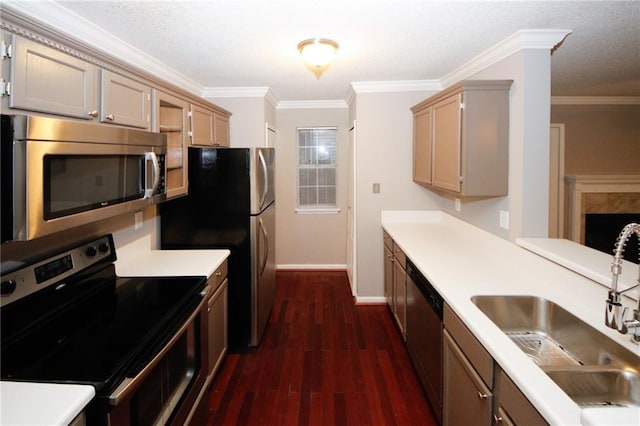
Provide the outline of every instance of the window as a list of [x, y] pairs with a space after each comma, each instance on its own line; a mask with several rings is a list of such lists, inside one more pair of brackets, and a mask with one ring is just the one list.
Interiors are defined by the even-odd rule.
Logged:
[[337, 212], [336, 195], [336, 158], [337, 148], [336, 143], [337, 127], [320, 127], [316, 128], [298, 128], [298, 210], [332, 211]]

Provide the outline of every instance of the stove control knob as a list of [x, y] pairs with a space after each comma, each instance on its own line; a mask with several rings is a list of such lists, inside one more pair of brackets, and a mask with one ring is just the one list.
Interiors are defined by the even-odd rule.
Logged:
[[97, 253], [97, 248], [94, 246], [88, 246], [85, 251], [85, 254], [89, 257], [94, 257]]
[[101, 243], [98, 247], [99, 252], [102, 253], [107, 253], [109, 250], [109, 245], [106, 243]]
[[1, 282], [0, 285], [0, 295], [3, 296], [7, 296], [11, 294], [15, 291], [17, 284], [15, 280], [11, 279], [10, 280], [6, 280]]

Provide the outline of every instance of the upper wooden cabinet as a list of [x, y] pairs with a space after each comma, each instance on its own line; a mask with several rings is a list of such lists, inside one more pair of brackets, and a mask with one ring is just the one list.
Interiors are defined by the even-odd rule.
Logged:
[[[59, 115], [82, 119], [95, 119], [98, 115], [98, 67], [82, 60], [36, 42], [13, 35], [10, 39], [11, 53], [9, 77], [5, 73], [4, 65], [2, 78], [10, 84], [5, 88], [6, 95], [2, 105], [12, 108]], [[8, 101], [8, 105], [3, 104]]]
[[432, 125], [431, 108], [424, 108], [414, 114], [414, 134], [413, 157], [413, 178], [415, 182], [425, 185], [430, 185], [432, 182], [432, 167], [431, 163], [432, 137]]
[[154, 89], [153, 94], [153, 112], [154, 122], [152, 131], [163, 133], [167, 136], [167, 149], [166, 164], [167, 172], [166, 179], [167, 199], [186, 194], [188, 190], [188, 164], [187, 143], [189, 103], [180, 98]]
[[140, 128], [150, 130], [151, 124], [150, 116], [151, 96], [151, 87], [118, 74], [103, 69], [101, 72], [101, 106], [100, 121], [104, 123], [116, 124]]
[[190, 119], [191, 131], [190, 130], [191, 145], [202, 146], [214, 146], [229, 147], [229, 117], [219, 112], [201, 107], [197, 105], [191, 105]]
[[462, 196], [500, 196], [508, 194], [508, 148], [509, 92], [512, 80], [471, 80], [460, 82], [416, 105], [412, 109], [414, 116], [414, 181], [430, 188], [447, 191]]

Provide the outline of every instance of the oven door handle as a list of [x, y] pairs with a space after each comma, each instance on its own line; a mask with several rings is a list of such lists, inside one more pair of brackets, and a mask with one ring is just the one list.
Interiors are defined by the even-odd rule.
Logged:
[[138, 388], [139, 384], [146, 378], [177, 341], [203, 309], [207, 302], [207, 296], [211, 289], [208, 284], [199, 295], [203, 298], [196, 308], [171, 339], [153, 359], [134, 377], [126, 377], [108, 398], [110, 405], [115, 406], [120, 403], [134, 391]]

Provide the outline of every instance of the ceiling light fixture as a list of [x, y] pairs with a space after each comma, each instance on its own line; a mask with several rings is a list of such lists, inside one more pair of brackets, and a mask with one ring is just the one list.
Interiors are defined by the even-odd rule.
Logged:
[[302, 41], [297, 46], [300, 53], [311, 70], [316, 74], [317, 78], [320, 78], [320, 76], [329, 66], [338, 49], [338, 44], [332, 40], [321, 38], [314, 38]]

